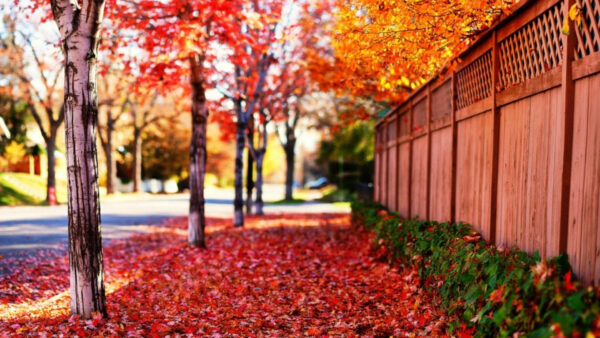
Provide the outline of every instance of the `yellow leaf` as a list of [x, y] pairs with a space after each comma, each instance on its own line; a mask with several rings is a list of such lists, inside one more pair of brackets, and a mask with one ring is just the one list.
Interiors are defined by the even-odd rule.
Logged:
[[563, 23], [562, 32], [565, 35], [569, 35], [570, 31], [569, 23], [569, 19], [567, 18], [566, 17]]
[[569, 12], [569, 18], [572, 20], [576, 20], [576, 19], [579, 15], [579, 9], [577, 5], [578, 4], [574, 4], [570, 7]]

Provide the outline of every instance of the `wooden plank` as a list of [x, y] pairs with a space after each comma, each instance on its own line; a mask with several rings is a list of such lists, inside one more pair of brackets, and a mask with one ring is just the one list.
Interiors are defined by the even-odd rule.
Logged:
[[452, 121], [452, 116], [448, 116], [436, 121], [431, 121], [431, 126], [430, 124], [431, 131], [436, 131], [440, 129], [443, 129], [451, 125]]
[[[578, 169], [583, 175], [578, 178], [583, 181], [583, 187], [581, 191], [581, 216], [580, 267], [579, 274], [583, 281], [587, 283], [593, 283], [597, 285], [600, 281], [600, 258], [598, 252], [600, 245], [600, 235], [598, 229], [598, 224], [600, 224], [600, 180], [598, 179], [600, 176], [600, 132], [600, 98], [596, 95], [591, 94], [587, 97], [587, 105], [585, 121], [586, 122], [585, 143], [585, 157], [584, 170], [574, 167], [575, 173]], [[588, 86], [590, 94], [600, 85], [600, 75], [589, 78]], [[577, 96], [584, 100], [583, 96]]]
[[431, 161], [429, 205], [429, 219], [441, 222], [449, 222], [451, 217], [452, 172], [451, 168], [452, 164], [452, 130], [449, 126], [445, 128], [431, 133]]
[[[549, 183], [550, 156], [551, 146], [550, 137], [552, 133], [551, 118], [549, 111], [552, 95], [557, 92], [545, 92], [531, 97], [531, 109], [529, 135], [529, 147], [526, 176], [527, 178], [526, 222], [521, 226], [526, 227], [525, 237], [521, 239], [521, 248], [529, 253], [546, 246], [547, 236], [552, 236], [546, 232], [546, 227], [552, 216], [548, 212], [549, 201], [552, 192]], [[524, 115], [528, 112], [520, 112]]]
[[[387, 199], [388, 193], [387, 188], [386, 179], [388, 175], [388, 157], [387, 148], [382, 148], [382, 172], [381, 176], [382, 180], [381, 191], [381, 199], [380, 203], [383, 205], [387, 205]], [[383, 144], [387, 144], [387, 134], [386, 129], [387, 125], [385, 123], [382, 127], [382, 136]]]
[[410, 182], [411, 178], [410, 165], [410, 143], [404, 143], [399, 146], [399, 174], [398, 181], [399, 185], [398, 192], [398, 211], [402, 217], [410, 217], [409, 207], [410, 195]]
[[[412, 178], [413, 156], [413, 130], [414, 129], [410, 128], [410, 140], [408, 144], [408, 186], [407, 193], [408, 211], [407, 215], [409, 218], [412, 217], [413, 208], [412, 197], [412, 189], [413, 191], [412, 182], [413, 182]], [[413, 108], [412, 103], [409, 107], [408, 117], [408, 125], [412, 127], [413, 119]]]
[[[600, 223], [600, 134], [600, 95], [589, 95], [587, 144], [586, 173], [586, 188], [584, 209], [587, 215], [585, 222], [586, 226], [584, 230], [588, 234], [592, 234], [596, 231], [596, 243], [590, 243], [590, 247], [594, 247], [595, 259], [595, 264], [593, 273], [595, 285], [600, 285], [600, 252], [598, 252], [600, 247], [600, 232], [597, 228]], [[600, 89], [600, 75], [597, 75], [590, 79], [590, 91]]]
[[426, 169], [427, 167], [426, 176], [426, 195], [425, 199], [426, 207], [425, 205], [426, 215], [426, 219], [431, 219], [430, 212], [430, 206], [431, 184], [431, 150], [432, 136], [431, 127], [432, 105], [432, 98], [431, 87], [429, 84], [427, 87], [427, 98], [426, 96], [427, 103], [426, 128], [427, 132], [426, 136], [427, 142], [427, 147], [426, 152], [427, 160]]
[[456, 205], [456, 220], [468, 223], [481, 233], [485, 239], [489, 239], [489, 220], [490, 204], [488, 199], [491, 183], [491, 176], [492, 114], [487, 112], [457, 123], [457, 158], [455, 207]]
[[498, 230], [497, 245], [503, 247], [524, 246], [524, 232], [528, 227], [526, 215], [527, 185], [528, 155], [529, 149], [529, 115], [530, 99], [528, 98], [511, 104], [501, 108], [500, 117], [500, 129], [498, 185], [497, 189], [498, 199], [497, 225], [503, 229]]
[[392, 211], [396, 211], [397, 201], [396, 203], [397, 189], [397, 185], [396, 181], [397, 177], [397, 152], [396, 147], [390, 147], [388, 150], [388, 161], [389, 168], [388, 175], [386, 178], [386, 184], [388, 187], [388, 194], [387, 205], [388, 209]]
[[375, 127], [375, 135], [374, 139], [375, 144], [374, 147], [375, 151], [374, 172], [374, 201], [377, 202], [379, 201], [379, 189], [380, 179], [381, 181], [379, 174], [380, 162], [379, 164], [380, 159], [379, 142], [379, 129]]
[[563, 159], [561, 151], [564, 145], [564, 139], [562, 135], [563, 125], [562, 101], [563, 99], [560, 87], [547, 92], [548, 98], [546, 105], [549, 116], [551, 130], [549, 130], [550, 135], [549, 140], [550, 144], [550, 148], [547, 179], [548, 191], [548, 204], [547, 208], [548, 216], [548, 220], [545, 229], [547, 235], [546, 248], [546, 254], [550, 257], [560, 254], [560, 237], [561, 205], [562, 177]]
[[456, 114], [456, 120], [461, 121], [483, 113], [489, 110], [492, 103], [492, 96], [487, 98], [483, 99], [457, 111]]
[[[561, 120], [563, 127], [562, 134], [564, 138], [563, 146], [561, 151], [563, 159], [561, 200], [559, 250], [561, 253], [566, 252], [568, 240], [568, 215], [569, 209], [570, 187], [572, 157], [573, 135], [574, 94], [573, 68], [572, 67], [576, 45], [575, 34], [563, 34], [562, 38], [563, 48], [562, 73], [562, 112]], [[566, 14], [571, 6], [577, 3], [575, 0], [564, 0], [564, 12]], [[568, 20], [571, 33], [574, 32], [576, 28], [573, 20]]]
[[492, 133], [492, 155], [491, 180], [490, 203], [491, 207], [490, 214], [490, 242], [495, 244], [496, 240], [497, 202], [498, 192], [498, 164], [500, 128], [500, 115], [497, 106], [497, 88], [499, 72], [499, 53], [498, 48], [497, 31], [492, 36], [492, 83], [491, 106], [491, 113], [493, 117]]
[[457, 221], [456, 214], [456, 189], [457, 167], [457, 133], [456, 110], [456, 76], [454, 73], [451, 78], [451, 130], [452, 136], [451, 145], [451, 183], [450, 218], [450, 222], [453, 223]]
[[590, 100], [589, 91], [589, 78], [584, 78], [576, 81], [575, 86], [574, 131], [572, 166], [569, 217], [569, 233], [567, 251], [571, 265], [576, 274], [586, 283], [591, 282], [592, 278], [591, 273], [585, 273], [582, 269], [582, 247], [581, 243], [585, 240], [583, 228], [584, 210], [583, 212], [585, 181], [585, 169], [587, 150], [588, 110], [588, 104]]
[[573, 78], [575, 80], [585, 77], [594, 75], [600, 72], [600, 51], [595, 53], [587, 56], [581, 59], [574, 61], [572, 66]]
[[508, 88], [497, 94], [497, 103], [499, 107], [534, 95], [543, 91], [552, 89], [561, 85], [561, 81], [562, 75], [561, 76], [562, 67], [560, 66], [529, 80], [528, 80], [515, 86]]
[[397, 171], [395, 175], [396, 185], [395, 183], [396, 197], [396, 201], [395, 210], [400, 213], [401, 205], [401, 198], [400, 194], [401, 186], [401, 181], [403, 174], [401, 171], [401, 164], [402, 166], [401, 159], [401, 126], [402, 128], [401, 121], [402, 115], [398, 112], [398, 118], [396, 128], [397, 126], [397, 145], [396, 149], [397, 153], [396, 152], [397, 166], [396, 164]]
[[411, 163], [412, 163], [411, 174], [411, 217], [417, 217], [424, 220], [427, 216], [427, 194], [428, 196], [427, 187], [427, 136], [423, 136], [413, 140], [412, 145], [413, 149]]

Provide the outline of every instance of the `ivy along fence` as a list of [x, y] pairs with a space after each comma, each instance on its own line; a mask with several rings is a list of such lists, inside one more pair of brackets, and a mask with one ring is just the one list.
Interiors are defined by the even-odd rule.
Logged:
[[[460, 67], [452, 72], [432, 79], [376, 124], [375, 199], [405, 217], [470, 223], [489, 241], [499, 247], [517, 247], [530, 252], [538, 250], [543, 258], [567, 252], [574, 270], [585, 283], [600, 283], [600, 0], [522, 0], [511, 15], [498, 22], [486, 32], [461, 55]], [[564, 17], [574, 3], [581, 9], [581, 24], [573, 26], [568, 36], [562, 33]]]

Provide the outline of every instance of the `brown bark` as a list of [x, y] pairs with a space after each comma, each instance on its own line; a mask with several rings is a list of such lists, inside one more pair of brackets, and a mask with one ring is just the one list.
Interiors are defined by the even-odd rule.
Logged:
[[[253, 202], [252, 196], [255, 184], [254, 183], [254, 157], [251, 150], [249, 149], [247, 153], [247, 162], [246, 185], [246, 214], [252, 214]], [[247, 140], [248, 144], [248, 148], [254, 148], [254, 120], [253, 115], [250, 115], [248, 122], [248, 138]]]
[[257, 172], [256, 175], [257, 176], [256, 183], [256, 215], [263, 215], [264, 213], [263, 206], [264, 208], [264, 202], [262, 197], [264, 180], [263, 179], [263, 167], [264, 159], [268, 142], [268, 138], [267, 127], [268, 121], [265, 117], [261, 132], [262, 136], [262, 140], [258, 139], [260, 144], [261, 140], [263, 145], [255, 151]]
[[234, 104], [238, 120], [236, 124], [236, 144], [235, 157], [234, 180], [234, 189], [235, 193], [234, 202], [234, 227], [240, 227], [244, 225], [243, 203], [243, 181], [242, 177], [243, 169], [243, 151], [245, 144], [244, 136], [246, 124], [241, 107], [241, 101], [237, 99]]
[[288, 148], [287, 146], [285, 150], [286, 160], [286, 170], [285, 193], [285, 200], [293, 200], [293, 192], [294, 170], [294, 148], [290, 145], [296, 142], [292, 143], [288, 143]]
[[104, 5], [102, 0], [84, 0], [81, 7], [75, 2], [67, 0], [51, 0], [52, 12], [60, 30], [65, 58], [65, 71], [64, 102], [68, 173], [68, 220], [71, 312], [85, 318], [90, 318], [95, 311], [106, 315], [103, 263], [97, 166], [96, 129], [98, 106], [96, 84], [99, 31]]
[[114, 194], [115, 190], [114, 188], [114, 184], [116, 177], [116, 163], [114, 155], [113, 141], [112, 140], [116, 119], [114, 119], [111, 112], [109, 108], [107, 112], [106, 131], [106, 137], [102, 137], [102, 130], [97, 131], [100, 138], [102, 148], [105, 155], [107, 168], [106, 181], [107, 194]]
[[192, 246], [205, 248], [205, 211], [204, 188], [204, 182], [206, 166], [207, 152], [206, 154], [208, 109], [206, 102], [204, 76], [202, 66], [204, 59], [204, 55], [195, 55], [190, 58], [191, 74], [192, 100], [192, 135], [190, 147], [190, 174], [189, 178], [190, 198], [188, 230], [188, 243]]
[[284, 148], [286, 159], [286, 170], [285, 193], [285, 200], [293, 200], [293, 192], [294, 170], [294, 160], [296, 139], [294, 134], [294, 130], [288, 126], [286, 128], [287, 141], [284, 146]]
[[132, 168], [133, 172], [132, 178], [133, 182], [133, 192], [137, 193], [140, 192], [142, 183], [142, 141], [141, 134], [142, 130], [140, 128], [134, 127], [134, 141], [133, 164]]
[[56, 143], [56, 139], [58, 126], [55, 127], [57, 128], [51, 127], [50, 134], [46, 142], [47, 162], [47, 181], [46, 198], [46, 202], [50, 203], [51, 190], [54, 190], [54, 193], [56, 193], [56, 161], [55, 157]]
[[107, 173], [106, 189], [107, 187], [107, 194], [114, 194], [114, 183], [116, 171], [116, 163], [113, 152], [113, 145], [112, 138], [114, 130], [114, 121], [111, 115], [109, 110], [108, 116], [106, 142], [107, 140], [106, 149]]

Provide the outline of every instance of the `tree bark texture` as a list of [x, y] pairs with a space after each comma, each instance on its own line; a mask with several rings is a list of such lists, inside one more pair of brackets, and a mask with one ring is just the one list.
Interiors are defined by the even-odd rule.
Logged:
[[97, 56], [100, 24], [103, 16], [104, 0], [84, 0], [80, 8], [77, 1], [61, 0], [51, 0], [52, 11], [61, 35], [65, 60], [64, 108], [65, 112], [68, 176], [68, 220], [71, 312], [85, 318], [90, 318], [95, 311], [106, 315], [104, 278], [98, 185], [96, 130], [98, 108], [96, 80], [97, 72]]
[[202, 69], [204, 58], [202, 55], [195, 55], [190, 58], [191, 74], [192, 100], [192, 135], [190, 147], [190, 172], [189, 177], [190, 199], [189, 212], [188, 235], [188, 241], [191, 246], [205, 248], [205, 210], [204, 187], [207, 153], [206, 154], [208, 109], [206, 102], [204, 74]]
[[235, 139], [236, 141], [235, 160], [234, 177], [234, 188], [235, 192], [234, 203], [234, 227], [240, 227], [244, 225], [243, 200], [243, 151], [245, 144], [245, 136], [246, 122], [243, 116], [241, 102], [238, 98], [234, 103], [237, 114], [236, 133]]
[[104, 146], [105, 158], [106, 156], [107, 173], [106, 182], [107, 194], [114, 194], [115, 191], [114, 186], [116, 171], [116, 163], [113, 151], [114, 151], [112, 138], [114, 130], [114, 121], [111, 115], [109, 109], [108, 115], [106, 131], [106, 143]]
[[51, 194], [54, 193], [53, 198], [56, 198], [56, 159], [55, 155], [56, 145], [57, 128], [51, 127], [49, 138], [46, 140], [47, 164], [47, 179], [46, 200], [49, 204], [51, 201]]
[[286, 170], [285, 193], [285, 199], [290, 200], [293, 198], [293, 193], [294, 171], [294, 165], [295, 145], [296, 141], [294, 133], [292, 129], [288, 127], [287, 132], [287, 141], [284, 147], [285, 154], [286, 158]]
[[142, 132], [141, 128], [134, 127], [134, 142], [133, 165], [133, 169], [132, 167], [133, 173], [132, 177], [133, 183], [133, 192], [137, 193], [141, 191], [142, 179], [142, 141], [141, 132]]
[[[262, 135], [262, 146], [255, 152], [256, 156], [256, 167], [257, 171], [256, 176], [257, 176], [256, 183], [256, 215], [264, 215], [264, 202], [262, 197], [264, 180], [263, 177], [263, 167], [264, 159], [268, 142], [268, 137], [267, 126], [268, 122], [266, 118], [261, 131]], [[259, 141], [260, 144], [260, 138]]]
[[[248, 149], [247, 154], [247, 162], [246, 185], [246, 214], [252, 214], [253, 202], [253, 192], [255, 184], [254, 183], [254, 158], [250, 149]], [[254, 118], [250, 114], [247, 127], [248, 129], [248, 147], [254, 147]]]

